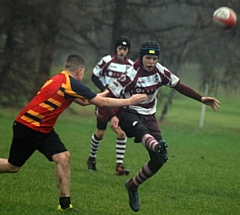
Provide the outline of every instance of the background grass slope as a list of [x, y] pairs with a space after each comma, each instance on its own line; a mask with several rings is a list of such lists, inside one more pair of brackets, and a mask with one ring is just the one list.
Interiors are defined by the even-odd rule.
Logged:
[[[139, 188], [139, 193], [141, 208], [138, 214], [143, 215], [149, 214], [154, 215], [240, 215], [240, 179], [239, 168], [240, 164], [239, 157], [240, 146], [239, 141], [240, 137], [239, 114], [240, 99], [222, 99], [220, 111], [214, 112], [207, 107], [203, 128], [199, 129], [199, 123], [201, 108], [201, 104], [176, 94], [175, 98], [167, 116], [167, 120], [159, 124], [164, 137], [169, 145], [169, 160], [158, 173]], [[86, 160], [89, 154], [90, 138], [95, 129], [94, 106], [75, 108], [74, 105], [71, 111], [66, 111], [60, 118], [55, 128], [71, 153], [71, 174], [72, 179], [71, 186], [71, 193], [72, 203], [80, 209], [79, 214], [92, 215], [121, 215], [134, 214], [129, 207], [127, 193], [124, 187], [125, 181], [134, 175], [148, 159], [147, 153], [142, 145], [133, 143], [133, 139], [128, 139], [127, 147], [124, 164], [131, 171], [130, 175], [121, 177], [115, 176], [115, 135], [109, 128], [98, 152], [97, 161], [98, 173], [87, 172]], [[18, 174], [0, 174], [0, 215], [59, 214], [56, 210], [58, 203], [58, 195], [54, 175], [55, 164], [47, 161], [44, 156], [37, 151], [27, 162]], [[18, 110], [0, 110], [0, 157], [7, 157], [12, 135], [11, 126]], [[156, 116], [159, 117], [161, 109]]]

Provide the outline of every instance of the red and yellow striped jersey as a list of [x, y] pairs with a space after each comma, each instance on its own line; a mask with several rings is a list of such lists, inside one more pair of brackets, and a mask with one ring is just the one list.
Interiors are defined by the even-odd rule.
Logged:
[[39, 132], [47, 133], [50, 132], [55, 124], [58, 117], [73, 101], [75, 98], [79, 98], [84, 101], [88, 101], [94, 98], [96, 94], [90, 90], [87, 86], [71, 77], [67, 72], [63, 71], [62, 72], [51, 78], [46, 82], [37, 94], [23, 109], [17, 117], [16, 121]]

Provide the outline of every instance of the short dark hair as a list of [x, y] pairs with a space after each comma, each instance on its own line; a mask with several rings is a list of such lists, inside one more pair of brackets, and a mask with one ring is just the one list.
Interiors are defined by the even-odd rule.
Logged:
[[64, 66], [64, 70], [65, 70], [73, 72], [80, 68], [84, 68], [85, 66], [85, 60], [80, 56], [76, 54], [72, 54], [68, 56], [65, 62]]

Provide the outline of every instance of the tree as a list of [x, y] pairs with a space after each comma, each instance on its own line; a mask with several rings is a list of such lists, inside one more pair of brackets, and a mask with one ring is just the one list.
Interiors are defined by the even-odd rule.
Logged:
[[9, 16], [4, 19], [5, 22], [2, 24], [5, 28], [4, 34], [6, 35], [6, 41], [4, 50], [2, 54], [3, 61], [1, 63], [0, 76], [1, 74], [0, 85], [1, 105], [12, 105], [13, 103], [17, 106], [30, 99], [37, 90], [44, 82], [49, 77], [51, 69], [54, 50], [55, 40], [58, 30], [57, 31], [60, 14], [61, 1], [52, 1], [46, 6], [47, 1], [21, 1], [13, 0], [4, 6], [8, 9]]
[[[208, 79], [211, 92], [217, 93], [219, 87], [224, 87], [227, 93], [233, 90], [239, 90], [237, 82], [240, 52], [235, 47], [239, 46], [240, 30], [238, 26], [226, 31], [213, 23], [212, 16], [214, 10], [223, 5], [239, 9], [240, 3], [234, 0], [208, 0], [204, 1], [196, 0], [173, 0], [169, 1], [145, 0], [138, 1], [134, 0], [113, 1], [109, 0], [72, 0], [66, 1], [58, 0], [10, 0], [3, 2], [0, 15], [0, 78], [0, 105], [20, 105], [27, 100], [29, 100], [43, 82], [49, 77], [53, 66], [59, 66], [68, 54], [77, 53], [81, 54], [87, 62], [87, 70], [90, 70], [103, 54], [110, 52], [117, 37], [124, 35], [130, 38], [132, 45], [130, 56], [134, 60], [139, 57], [139, 46], [147, 40], [154, 40], [160, 44], [161, 48], [160, 61], [174, 73], [184, 64], [196, 63], [205, 71], [201, 81], [203, 87]], [[168, 94], [170, 101], [172, 95]], [[84, 79], [85, 82], [90, 80]]]
[[[44, 24], [41, 23], [39, 26], [40, 38], [40, 42], [39, 46], [40, 52], [38, 73], [37, 73], [35, 81], [35, 91], [34, 89], [35, 93], [43, 83], [49, 78], [52, 66], [56, 40], [57, 34], [58, 34], [59, 28], [58, 24], [62, 13], [61, 12], [61, 6], [62, 0], [52, 0], [50, 1], [49, 1], [47, 9], [44, 10], [44, 14], [40, 12], [42, 17], [41, 20]], [[45, 4], [42, 4], [42, 7], [45, 7]]]

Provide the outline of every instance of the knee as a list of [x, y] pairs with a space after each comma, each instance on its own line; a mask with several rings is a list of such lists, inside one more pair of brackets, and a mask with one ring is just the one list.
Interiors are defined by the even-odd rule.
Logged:
[[103, 139], [105, 131], [103, 130], [101, 130], [97, 129], [95, 133], [96, 137], [99, 139]]
[[68, 164], [70, 163], [70, 159], [71, 157], [69, 151], [67, 151], [53, 155], [52, 159], [57, 163], [63, 163]]
[[124, 131], [119, 127], [117, 129], [113, 129], [112, 127], [112, 129], [117, 135], [117, 137], [122, 139], [126, 137], [126, 135]]
[[118, 133], [117, 136], [117, 137], [122, 139], [126, 137], [125, 132], [122, 131]]
[[151, 158], [148, 164], [150, 169], [151, 169], [151, 171], [155, 173], [163, 166], [166, 161], [160, 158], [156, 155], [152, 155], [154, 156], [151, 156]]
[[135, 134], [136, 139], [135, 142], [141, 142], [143, 137], [145, 134], [149, 134], [150, 133], [146, 126], [142, 123], [138, 123], [136, 126], [136, 136]]
[[68, 162], [69, 164], [70, 160], [71, 156], [70, 157], [70, 153], [71, 152], [68, 151], [64, 152], [64, 160]]
[[163, 163], [166, 163], [161, 160], [158, 159], [153, 162], [150, 161], [149, 164], [149, 168], [150, 168], [152, 172], [156, 173], [160, 168], [161, 170], [161, 167], [165, 164]]
[[13, 173], [18, 173], [19, 172], [21, 168], [19, 167], [15, 167], [10, 171]]
[[21, 167], [16, 166], [9, 163], [8, 167], [8, 171], [6, 172], [12, 173], [16, 173], [20, 171]]

